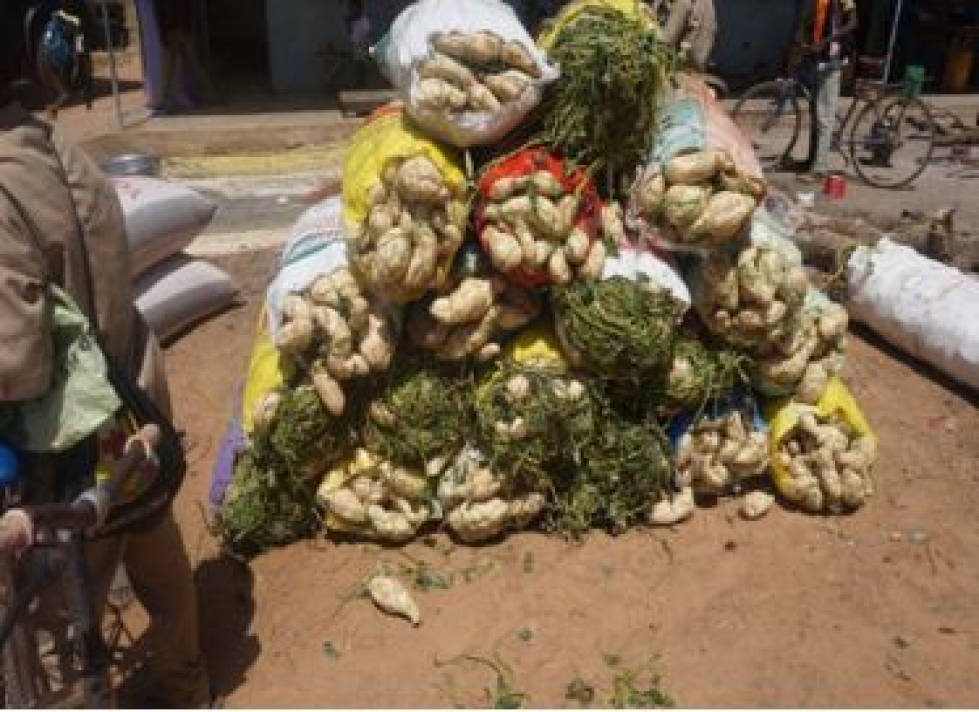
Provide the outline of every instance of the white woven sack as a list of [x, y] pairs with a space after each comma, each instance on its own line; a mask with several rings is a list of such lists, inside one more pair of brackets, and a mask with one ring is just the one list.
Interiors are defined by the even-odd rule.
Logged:
[[218, 206], [214, 202], [195, 191], [182, 185], [154, 178], [141, 176], [127, 176], [112, 178], [122, 206], [130, 250], [132, 276], [137, 277], [158, 263], [186, 248], [212, 220]]
[[228, 274], [208, 262], [179, 253], [162, 262], [138, 279], [135, 286], [137, 307], [160, 340], [168, 341], [188, 327], [207, 317], [223, 310], [234, 303], [238, 293], [238, 289]]
[[290, 240], [283, 248], [275, 275], [267, 290], [266, 297], [266, 314], [270, 336], [274, 338], [280, 326], [282, 301], [290, 294], [303, 292], [320, 276], [329, 274], [348, 265], [342, 222], [342, 204], [339, 196], [332, 196], [307, 210], [296, 222]]

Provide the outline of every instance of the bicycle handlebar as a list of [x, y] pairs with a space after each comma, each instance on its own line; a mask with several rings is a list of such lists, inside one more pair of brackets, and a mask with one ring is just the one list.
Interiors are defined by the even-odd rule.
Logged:
[[71, 504], [48, 504], [28, 506], [9, 510], [0, 517], [0, 557], [20, 554], [36, 542], [38, 529], [82, 531], [100, 526], [105, 521], [112, 505], [137, 469], [148, 460], [152, 460], [161, 435], [158, 426], [146, 425], [128, 441], [123, 456], [112, 468], [108, 479], [86, 490]]

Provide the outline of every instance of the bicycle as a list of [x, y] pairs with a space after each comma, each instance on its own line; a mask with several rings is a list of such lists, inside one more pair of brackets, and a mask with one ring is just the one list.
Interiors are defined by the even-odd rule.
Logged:
[[[908, 82], [885, 84], [880, 78], [858, 77], [855, 81], [854, 97], [844, 116], [836, 116], [830, 149], [843, 156], [845, 163], [852, 163], [859, 177], [872, 186], [893, 189], [906, 187], [924, 171], [932, 157], [936, 138], [936, 128], [928, 106], [919, 99]], [[759, 83], [748, 89], [737, 102], [732, 113], [735, 122], [750, 140], [764, 169], [791, 167], [804, 162], [796, 154], [803, 123], [803, 101], [807, 104], [811, 130], [816, 111], [815, 99], [801, 76], [807, 65], [805, 53], [796, 48], [788, 63], [789, 76]], [[880, 75], [887, 61], [881, 58], [861, 57], [857, 59], [858, 68]], [[849, 138], [843, 138], [849, 126]]]
[[[21, 504], [7, 509], [0, 518], [0, 576], [4, 590], [5, 605], [0, 610], [0, 654], [6, 707], [70, 707], [109, 708], [114, 702], [110, 674], [112, 659], [102, 634], [85, 559], [85, 542], [127, 523], [117, 518], [112, 509], [136, 471], [148, 460], [152, 460], [161, 437], [160, 428], [147, 424], [131, 439], [123, 456], [115, 465], [107, 479], [85, 490], [69, 504]], [[61, 584], [61, 592], [72, 616], [72, 630], [52, 640], [56, 647], [68, 647], [68, 637], [74, 650], [56, 650], [62, 674], [66, 668], [69, 672], [60, 688], [53, 685], [40, 653], [41, 635], [33, 626], [32, 615], [43, 596], [54, 595], [55, 584]], [[134, 516], [131, 511], [122, 518]]]

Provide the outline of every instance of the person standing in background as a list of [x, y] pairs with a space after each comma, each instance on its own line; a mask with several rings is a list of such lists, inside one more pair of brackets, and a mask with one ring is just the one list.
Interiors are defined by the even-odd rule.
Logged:
[[54, 93], [54, 99], [48, 105], [48, 113], [52, 119], [56, 118], [59, 110], [74, 93], [80, 92], [87, 108], [91, 110], [94, 93], [91, 56], [91, 44], [93, 24], [86, 4], [80, 0], [61, 0], [51, 9], [45, 25], [37, 55], [37, 70], [42, 84]]
[[824, 179], [829, 169], [828, 161], [839, 101], [842, 67], [847, 63], [851, 50], [850, 43], [858, 24], [855, 0], [811, 0], [810, 12], [804, 16], [802, 27], [802, 47], [816, 60], [814, 89], [816, 114], [810, 140], [809, 175], [804, 178], [811, 183]]
[[[160, 347], [134, 304], [130, 280], [130, 259], [121, 204], [111, 184], [83, 152], [65, 143], [50, 127], [27, 112], [15, 101], [10, 83], [17, 78], [16, 44], [2, 36], [12, 29], [0, 0], [0, 344], [0, 407], [9, 408], [47, 395], [57, 366], [51, 331], [51, 300], [46, 286], [52, 283], [68, 294], [98, 331], [100, 344], [129, 380], [143, 391], [168, 418], [171, 404]], [[147, 528], [131, 530], [126, 536], [87, 543], [86, 556], [100, 611], [121, 555], [137, 597], [151, 618], [147, 637], [150, 652], [138, 701], [141, 706], [201, 707], [211, 704], [209, 679], [200, 647], [196, 593], [190, 559], [171, 511]], [[58, 453], [45, 453], [43, 461], [55, 475]]]
[[708, 60], [712, 51], [717, 30], [716, 13], [713, 0], [674, 0], [665, 3], [661, 0], [654, 5], [654, 16], [666, 16], [662, 32], [663, 40], [676, 49], [680, 65], [702, 72], [706, 71]]
[[355, 65], [357, 88], [365, 88], [367, 70], [370, 59], [370, 36], [372, 28], [370, 21], [365, 12], [363, 0], [351, 0], [346, 19], [347, 31], [351, 47], [352, 57]]
[[151, 115], [164, 112], [163, 87], [163, 73], [164, 61], [162, 40], [155, 7], [155, 0], [135, 0], [135, 8], [140, 38], [140, 44], [143, 73], [143, 90], [146, 107]]
[[[163, 102], [165, 110], [170, 111], [180, 108], [193, 108], [195, 101], [213, 102], [215, 95], [213, 86], [199, 58], [193, 35], [193, 0], [155, 0], [154, 4], [160, 30], [164, 55], [163, 84]], [[187, 80], [192, 82], [193, 91], [188, 91]]]

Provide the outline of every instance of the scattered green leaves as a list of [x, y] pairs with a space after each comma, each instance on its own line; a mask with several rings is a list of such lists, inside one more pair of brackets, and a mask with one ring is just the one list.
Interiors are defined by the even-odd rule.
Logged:
[[433, 589], [447, 590], [454, 584], [454, 575], [450, 573], [446, 574], [439, 571], [424, 561], [411, 559], [412, 563], [408, 565], [404, 564], [400, 565], [401, 574], [408, 577], [415, 588], [420, 591], [427, 592]]
[[603, 653], [603, 660], [605, 664], [609, 667], [618, 667], [621, 663], [621, 656], [613, 653]]
[[622, 667], [620, 656], [606, 654], [604, 658], [607, 665], [614, 670], [612, 695], [607, 706], [618, 709], [648, 709], [671, 708], [675, 706], [673, 699], [660, 688], [660, 677], [655, 671], [655, 658], [637, 668]]
[[583, 707], [590, 707], [594, 701], [596, 696], [596, 692], [594, 688], [579, 676], [566, 685], [565, 698], [570, 701], [575, 702]]
[[486, 667], [494, 672], [494, 680], [491, 687], [484, 688], [485, 706], [492, 709], [519, 709], [527, 697], [526, 693], [516, 690], [514, 686], [512, 669], [497, 656], [492, 659], [474, 655], [461, 655], [446, 661], [435, 660], [436, 667], [440, 667], [467, 662]]

